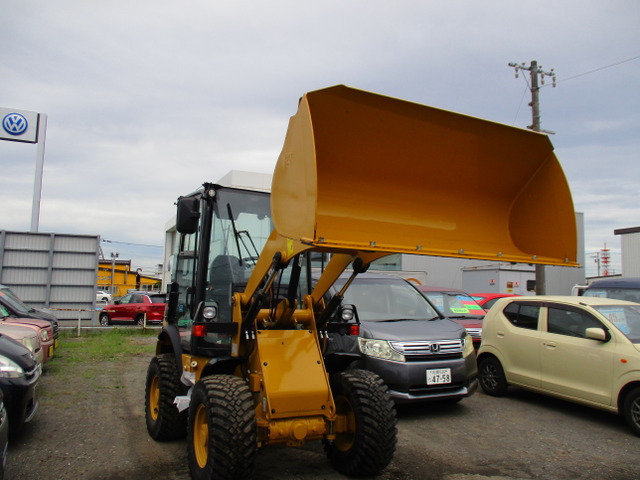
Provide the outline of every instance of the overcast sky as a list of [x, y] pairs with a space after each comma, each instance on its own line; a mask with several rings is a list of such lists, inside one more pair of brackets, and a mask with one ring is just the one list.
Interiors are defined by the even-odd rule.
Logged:
[[[523, 128], [532, 123], [526, 74], [516, 79], [509, 63], [538, 61], [544, 70], [556, 70], [558, 83], [554, 89], [548, 80], [540, 92], [541, 127], [557, 133], [550, 138], [570, 184], [576, 211], [584, 212], [587, 275], [597, 274], [592, 254], [607, 245], [612, 250], [613, 270], [620, 272], [620, 239], [612, 230], [640, 225], [640, 4], [637, 0], [521, 1], [397, 1], [355, 0], [307, 2], [301, 0], [261, 1], [166, 1], [0, 0], [0, 106], [48, 114], [39, 231], [101, 235], [105, 256], [115, 251], [149, 273], [162, 257], [165, 224], [173, 214], [176, 197], [194, 190], [204, 181], [217, 181], [231, 169], [271, 173], [283, 143], [289, 117], [294, 114], [301, 94], [338, 83]], [[26, 232], [30, 229], [36, 146], [0, 140], [0, 166], [2, 170], [0, 229]]]

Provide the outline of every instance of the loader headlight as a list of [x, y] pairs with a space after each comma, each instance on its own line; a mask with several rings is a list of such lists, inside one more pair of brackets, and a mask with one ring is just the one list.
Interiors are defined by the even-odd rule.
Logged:
[[218, 315], [218, 311], [217, 306], [205, 306], [202, 314], [205, 321], [211, 321], [216, 319]]
[[464, 338], [463, 341], [463, 358], [467, 358], [470, 354], [474, 352], [473, 338], [468, 334], [470, 333], [466, 333]]
[[347, 305], [342, 308], [341, 313], [341, 317], [342, 321], [347, 322], [348, 322], [352, 321], [354, 317], [354, 313], [353, 308], [351, 305]]
[[382, 359], [400, 362], [405, 362], [405, 359], [404, 355], [392, 348], [388, 341], [364, 338], [360, 337], [358, 340], [359, 348], [362, 353], [369, 356]]

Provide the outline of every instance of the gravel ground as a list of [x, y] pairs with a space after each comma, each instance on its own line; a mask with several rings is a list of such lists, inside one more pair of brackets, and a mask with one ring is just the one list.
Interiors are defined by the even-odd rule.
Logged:
[[[640, 479], [640, 439], [632, 434], [617, 416], [518, 390], [512, 390], [507, 397], [498, 399], [479, 393], [454, 405], [428, 404], [405, 406], [398, 409], [398, 447], [393, 461], [378, 479], [383, 480], [583, 479], [604, 478], [615, 480]], [[143, 354], [100, 364], [71, 364], [63, 371], [46, 368], [38, 387], [41, 406], [37, 416], [9, 446], [6, 479], [23, 480], [91, 479], [108, 480], [189, 479], [185, 440], [158, 444], [147, 435], [144, 419], [144, 380], [150, 355]], [[346, 478], [333, 470], [328, 464], [319, 442], [311, 442], [300, 448], [274, 446], [259, 450], [255, 479], [333, 480]], [[155, 342], [153, 336], [134, 340], [146, 344]]]

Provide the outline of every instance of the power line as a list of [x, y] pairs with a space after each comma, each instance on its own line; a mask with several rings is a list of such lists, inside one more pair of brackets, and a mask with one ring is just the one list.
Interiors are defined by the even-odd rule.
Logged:
[[134, 243], [128, 242], [116, 241], [104, 239], [102, 239], [102, 242], [107, 243], [114, 244], [118, 244], [130, 246], [138, 246], [152, 248], [164, 248], [163, 246], [144, 244]]
[[565, 82], [571, 80], [594, 73], [610, 68], [635, 60], [640, 59], [640, 55], [616, 62], [612, 64], [601, 67], [579, 74], [569, 77], [562, 79], [557, 80], [556, 83]]

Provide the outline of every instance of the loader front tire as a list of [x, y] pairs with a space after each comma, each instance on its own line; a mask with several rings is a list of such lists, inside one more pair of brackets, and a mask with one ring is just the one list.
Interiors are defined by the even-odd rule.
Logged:
[[353, 426], [353, 431], [338, 433], [336, 439], [331, 441], [324, 441], [325, 450], [332, 465], [340, 473], [351, 476], [374, 476], [386, 467], [392, 459], [396, 445], [396, 416], [394, 404], [387, 387], [379, 376], [372, 372], [364, 370], [349, 370], [332, 375], [331, 386], [338, 415], [346, 415], [348, 424]]
[[257, 431], [254, 408], [251, 392], [243, 379], [230, 375], [212, 375], [197, 382], [193, 389], [189, 409], [188, 434], [188, 461], [192, 478], [196, 480], [231, 480], [252, 478], [257, 454]]
[[145, 391], [145, 412], [147, 429], [150, 435], [154, 440], [163, 441], [183, 438], [186, 434], [187, 411], [180, 413], [174, 403], [175, 396], [184, 394], [184, 388], [180, 381], [180, 375], [174, 355], [170, 353], [154, 357], [150, 362], [147, 373]]

